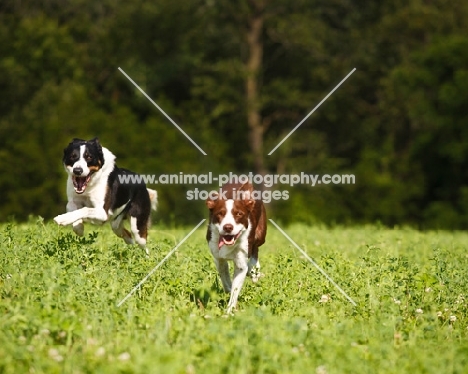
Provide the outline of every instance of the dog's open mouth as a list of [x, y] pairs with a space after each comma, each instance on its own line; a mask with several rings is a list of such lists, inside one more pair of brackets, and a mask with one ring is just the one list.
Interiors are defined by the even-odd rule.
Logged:
[[93, 173], [89, 173], [88, 176], [84, 177], [76, 176], [72, 176], [72, 179], [75, 191], [78, 194], [82, 194], [85, 190], [91, 178], [92, 174]]
[[224, 245], [230, 246], [235, 244], [236, 241], [241, 234], [243, 232], [241, 231], [236, 235], [220, 235], [218, 246], [218, 250], [219, 249]]

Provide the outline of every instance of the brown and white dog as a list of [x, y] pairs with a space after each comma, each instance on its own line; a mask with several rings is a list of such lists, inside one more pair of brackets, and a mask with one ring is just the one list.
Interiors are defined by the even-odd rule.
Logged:
[[[102, 146], [97, 138], [87, 141], [75, 138], [64, 150], [63, 159], [63, 165], [68, 175], [67, 186], [67, 213], [56, 216], [53, 220], [60, 225], [72, 225], [74, 232], [78, 235], [82, 236], [84, 232], [83, 222], [102, 224], [109, 221], [115, 234], [123, 239], [126, 243], [131, 244], [135, 242], [148, 253], [146, 246], [147, 233], [150, 222], [151, 209], [156, 210], [157, 200], [157, 192], [146, 188], [145, 183], [138, 179], [138, 175], [128, 170], [118, 167], [115, 163], [115, 156], [106, 148]], [[123, 223], [127, 218], [130, 222], [130, 232], [123, 227]]]
[[[254, 282], [258, 281], [260, 274], [260, 264], [258, 258], [258, 249], [265, 242], [266, 232], [266, 212], [262, 201], [252, 199], [253, 186], [248, 183], [243, 184], [227, 184], [222, 187], [219, 194], [210, 197], [206, 202], [209, 212], [209, 223], [206, 238], [225, 291], [231, 294], [226, 313], [231, 314], [237, 303], [238, 297], [244, 283], [246, 276], [250, 276]], [[228, 261], [234, 261], [234, 273], [231, 282]]]

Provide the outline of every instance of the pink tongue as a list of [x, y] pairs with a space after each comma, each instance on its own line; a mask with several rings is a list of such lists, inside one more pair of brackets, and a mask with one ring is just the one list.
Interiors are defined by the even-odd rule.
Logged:
[[218, 244], [218, 249], [219, 249], [224, 245], [224, 241], [222, 237], [220, 236]]
[[237, 239], [237, 236], [229, 235], [226, 236], [230, 237], [230, 240], [228, 239], [224, 236], [220, 236], [218, 244], [218, 249], [221, 248], [224, 244], [228, 245], [232, 245], [234, 244], [236, 239]]

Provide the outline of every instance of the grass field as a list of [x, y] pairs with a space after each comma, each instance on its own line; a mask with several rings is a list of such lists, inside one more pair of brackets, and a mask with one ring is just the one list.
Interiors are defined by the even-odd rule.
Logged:
[[240, 296], [238, 311], [231, 317], [222, 316], [229, 296], [223, 293], [204, 236], [206, 230], [199, 228], [141, 288], [120, 307], [115, 306], [191, 229], [160, 229], [157, 224], [151, 229], [149, 247], [152, 253], [148, 259], [138, 247], [128, 247], [106, 227], [87, 226], [88, 234], [83, 240], [71, 235], [71, 230], [38, 219], [25, 224], [0, 224], [0, 373], [302, 373], [468, 373], [468, 258], [466, 233], [434, 232], [423, 233], [409, 229], [389, 229], [373, 226], [334, 229], [297, 225], [283, 228], [358, 304], [354, 307], [270, 224], [266, 245], [261, 248], [260, 257], [264, 277], [255, 285], [248, 279]]

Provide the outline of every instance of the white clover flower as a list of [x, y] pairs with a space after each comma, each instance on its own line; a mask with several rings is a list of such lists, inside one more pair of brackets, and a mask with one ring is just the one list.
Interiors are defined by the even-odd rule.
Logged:
[[98, 357], [104, 356], [106, 352], [104, 347], [100, 347], [96, 350], [95, 355]]
[[328, 373], [325, 366], [323, 365], [316, 367], [316, 374], [326, 374]]
[[414, 311], [418, 314], [422, 314], [423, 312], [424, 311], [420, 308], [419, 308]]
[[438, 318], [442, 317], [443, 313], [440, 311], [437, 312], [437, 317], [440, 317]]
[[326, 295], [322, 295], [320, 300], [318, 301], [321, 303], [325, 303], [331, 301], [331, 297], [330, 296], [325, 294]]
[[59, 355], [59, 351], [57, 349], [53, 348], [50, 348], [48, 352], [49, 356], [55, 356]]
[[427, 287], [426, 289], [425, 287], [425, 292], [428, 293], [432, 291], [432, 288], [431, 287]]
[[449, 321], [451, 322], [455, 322], [457, 319], [458, 318], [454, 315], [452, 315], [449, 317]]
[[118, 359], [121, 361], [128, 361], [130, 358], [131, 357], [129, 353], [128, 352], [125, 352], [121, 353], [118, 357]]
[[401, 303], [401, 301], [395, 298], [393, 300], [395, 304], [400, 305]]
[[63, 360], [63, 356], [61, 356], [58, 350], [54, 348], [50, 348], [48, 352], [49, 357], [58, 362], [64, 361]]

